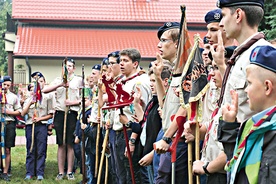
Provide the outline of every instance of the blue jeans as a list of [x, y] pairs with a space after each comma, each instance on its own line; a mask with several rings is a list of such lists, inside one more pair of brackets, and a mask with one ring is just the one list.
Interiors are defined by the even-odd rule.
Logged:
[[[153, 180], [155, 184], [156, 180], [156, 178], [158, 174], [158, 170], [160, 161], [160, 154], [158, 154], [155, 152], [154, 151], [153, 164], [153, 178], [154, 176]], [[157, 141], [161, 140], [164, 134], [164, 132], [162, 128], [161, 128], [156, 139], [156, 141]]]
[[146, 166], [148, 174], [148, 179], [150, 184], [154, 184], [154, 180], [153, 167], [152, 165], [147, 165], [149, 166]]

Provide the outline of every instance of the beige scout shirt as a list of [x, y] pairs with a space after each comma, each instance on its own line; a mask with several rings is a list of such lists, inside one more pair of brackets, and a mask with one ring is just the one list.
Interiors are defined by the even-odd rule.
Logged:
[[216, 87], [214, 82], [212, 81], [209, 82], [210, 85], [204, 96], [203, 101], [202, 109], [203, 107], [202, 114], [202, 122], [210, 122], [212, 118], [211, 119], [213, 111], [216, 109], [217, 105], [217, 101], [219, 98], [220, 92], [220, 88], [218, 88]]
[[[218, 141], [217, 136], [218, 120], [219, 116], [217, 115], [213, 118], [217, 120], [212, 122], [214, 123], [211, 123], [211, 121], [203, 123], [206, 127], [208, 131], [210, 125], [211, 127], [209, 133], [209, 138], [205, 148], [203, 148], [202, 152], [201, 161], [205, 162], [207, 161], [209, 162], [215, 160], [219, 155], [221, 153], [224, 151], [222, 143]], [[206, 132], [205, 139], [207, 135], [208, 136]]]
[[[125, 85], [123, 85], [123, 90], [124, 90], [130, 94], [131, 94], [132, 91], [137, 91], [135, 86], [139, 86], [140, 87], [142, 96], [141, 99], [145, 105], [148, 103], [151, 98], [150, 80], [147, 74], [143, 74], [141, 75], [136, 77], [128, 81], [127, 81]], [[119, 109], [115, 111], [114, 119], [113, 130], [117, 131], [122, 130], [123, 126], [122, 123], [120, 123], [119, 119], [120, 109]], [[127, 106], [123, 108], [123, 111], [129, 120], [134, 121], [134, 119], [130, 116], [133, 116], [135, 114], [133, 104], [129, 105], [131, 106]]]
[[[99, 108], [98, 101], [98, 93], [95, 91], [99, 89], [95, 89], [99, 87], [95, 86], [93, 90], [93, 95], [92, 102], [91, 107], [92, 105], [90, 117], [90, 121], [93, 123], [97, 123], [98, 122], [97, 118], [98, 120], [98, 106]], [[102, 118], [103, 120], [102, 115], [102, 110], [100, 109], [101, 120]]]
[[181, 83], [181, 76], [177, 77], [172, 77], [172, 80], [168, 90], [166, 96], [163, 107], [162, 112], [162, 127], [164, 132], [166, 132], [169, 127], [171, 123], [171, 121], [170, 117], [175, 114], [178, 110], [180, 106], [180, 101], [179, 97], [175, 95], [174, 88], [175, 88], [179, 87]]
[[[8, 110], [17, 111], [22, 112], [22, 108], [20, 104], [19, 98], [13, 93], [8, 90], [6, 94], [6, 98], [7, 102], [6, 101], [5, 108]], [[15, 120], [14, 116], [6, 115], [5, 117], [5, 121], [13, 121]]]
[[[69, 78], [68, 99], [69, 100], [71, 101], [80, 100], [80, 90], [82, 86], [82, 78], [78, 76], [74, 75], [73, 76]], [[66, 88], [64, 87], [60, 87], [56, 89], [56, 101], [55, 110], [64, 111], [65, 111], [66, 105], [65, 107], [66, 94], [65, 96], [66, 90]], [[78, 105], [73, 105], [75, 106], [70, 106], [70, 110], [78, 112], [80, 108], [80, 106]], [[59, 84], [62, 82], [62, 78], [56, 78], [54, 82], [55, 84]]]
[[[220, 89], [216, 87], [213, 81], [210, 81], [210, 86], [208, 90], [205, 95], [203, 103], [203, 120], [202, 122], [205, 126], [207, 130], [210, 128], [209, 132], [206, 132], [205, 138], [205, 140], [207, 136], [209, 136], [208, 141], [205, 148], [203, 148], [202, 152], [201, 161], [205, 162], [209, 161], [208, 162], [212, 161], [217, 158], [220, 153], [224, 151], [222, 143], [219, 142], [217, 138], [217, 134], [218, 120], [219, 116], [217, 115], [213, 118], [212, 118], [212, 114], [215, 109], [217, 106], [217, 101], [219, 98], [220, 93]], [[215, 121], [212, 122], [213, 119], [215, 119]]]
[[[37, 115], [38, 117], [42, 117], [47, 115], [49, 114], [53, 114], [54, 112], [54, 108], [53, 104], [54, 98], [54, 93], [52, 92], [50, 93], [46, 93], [48, 94], [42, 93], [42, 99], [41, 103], [39, 102], [37, 102]], [[28, 118], [26, 122], [26, 125], [29, 125], [33, 123], [32, 121], [33, 115], [34, 117], [35, 108], [35, 104], [32, 104], [29, 109], [28, 112]], [[23, 108], [25, 108], [32, 100], [33, 99], [32, 96], [28, 98], [27, 98], [24, 103]], [[47, 121], [41, 121], [41, 123], [46, 124], [47, 124]]]
[[[228, 103], [231, 104], [231, 99], [230, 90], [235, 90], [238, 94], [238, 108], [239, 106], [237, 117], [238, 122], [243, 122], [249, 118], [255, 113], [250, 110], [247, 96], [246, 92], [244, 91], [247, 86], [246, 75], [246, 68], [250, 63], [249, 59], [251, 52], [256, 46], [267, 45], [271, 45], [270, 43], [263, 39], [261, 39], [256, 42], [248, 49], [241, 54], [236, 60], [236, 63], [232, 68], [227, 82], [222, 104]], [[248, 42], [252, 37], [256, 35], [257, 34], [253, 35], [238, 47], [235, 49], [238, 49], [242, 45]], [[220, 108], [219, 114], [221, 115], [221, 110]]]

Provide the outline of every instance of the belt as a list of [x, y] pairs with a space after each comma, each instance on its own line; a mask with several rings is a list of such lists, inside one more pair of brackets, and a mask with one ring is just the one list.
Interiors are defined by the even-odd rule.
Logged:
[[92, 127], [96, 126], [100, 123], [91, 122], [90, 125]]
[[[69, 109], [67, 112], [67, 114], [74, 113], [78, 114], [77, 113], [79, 112], [75, 111]], [[65, 113], [65, 111], [56, 110], [55, 113], [62, 112], [60, 113]]]
[[34, 126], [43, 125], [47, 125], [42, 123], [42, 122], [38, 122], [34, 123], [36, 125]]
[[[182, 137], [177, 141], [180, 142], [185, 142], [187, 140], [183, 137]], [[170, 138], [172, 139], [172, 143], [174, 141], [175, 137]]]
[[[119, 134], [123, 132], [123, 128], [122, 130], [118, 130], [114, 132], [117, 134]], [[131, 128], [127, 128], [127, 131], [131, 130]]]
[[[43, 125], [47, 125], [42, 123], [42, 122], [37, 122], [33, 124], [36, 126]], [[33, 125], [31, 124], [26, 124], [29, 125]]]

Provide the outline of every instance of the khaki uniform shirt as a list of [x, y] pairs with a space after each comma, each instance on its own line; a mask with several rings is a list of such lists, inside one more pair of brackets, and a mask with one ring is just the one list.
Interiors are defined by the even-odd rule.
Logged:
[[[217, 136], [218, 120], [219, 116], [217, 115], [213, 118], [217, 120], [212, 122], [214, 123], [211, 124], [211, 121], [207, 122], [204, 123], [208, 131], [209, 126], [213, 126], [210, 129], [209, 134], [209, 138], [205, 148], [203, 148], [202, 152], [201, 161], [205, 162], [209, 161], [208, 162], [215, 160], [219, 155], [221, 153], [224, 151], [222, 143], [218, 141]], [[205, 137], [205, 139], [207, 135], [206, 133]], [[223, 170], [222, 172], [224, 173]]]
[[[149, 78], [147, 74], [143, 74], [141, 75], [136, 77], [128, 81], [127, 81], [125, 85], [123, 85], [123, 90], [131, 94], [132, 90], [136, 92], [136, 86], [138, 86], [140, 87], [142, 96], [141, 99], [144, 105], [143, 110], [151, 98], [151, 95], [150, 82]], [[113, 130], [118, 131], [118, 130], [122, 130], [123, 126], [122, 123], [120, 123], [119, 119], [120, 109], [119, 109], [115, 111], [114, 119]], [[132, 117], [131, 116], [135, 114], [134, 107], [132, 103], [130, 106], [125, 106], [123, 109], [124, 114], [125, 114], [130, 121], [134, 121]]]
[[[210, 81], [210, 86], [208, 90], [205, 95], [203, 103], [203, 117], [202, 122], [205, 126], [207, 130], [210, 128], [209, 132], [206, 132], [205, 138], [205, 140], [208, 135], [209, 137], [206, 146], [202, 151], [201, 161], [205, 162], [209, 162], [215, 160], [218, 156], [218, 155], [224, 151], [222, 143], [218, 142], [217, 136], [218, 120], [219, 116], [217, 115], [213, 118], [212, 119], [212, 114], [215, 109], [216, 109], [217, 105], [217, 101], [219, 98], [220, 93], [220, 89], [216, 87], [213, 81]], [[212, 120], [215, 119], [214, 121]]]
[[218, 88], [216, 87], [214, 82], [212, 81], [209, 82], [210, 85], [204, 96], [203, 100], [202, 111], [202, 122], [209, 122], [213, 119], [211, 117], [213, 112], [217, 107], [217, 101], [219, 98], [220, 92], [220, 88]]
[[[6, 97], [7, 103], [6, 101], [5, 107], [7, 110], [18, 111], [21, 113], [22, 111], [22, 107], [21, 107], [19, 98], [13, 93], [8, 90], [7, 94], [6, 92]], [[15, 121], [15, 120], [14, 116], [9, 115], [5, 115], [5, 121]]]
[[[231, 99], [230, 90], [235, 90], [238, 94], [238, 108], [239, 106], [237, 117], [238, 122], [243, 122], [245, 121], [252, 116], [256, 112], [252, 112], [249, 107], [249, 103], [246, 101], [248, 100], [246, 92], [244, 91], [247, 86], [246, 75], [246, 68], [250, 63], [249, 59], [251, 52], [256, 46], [267, 45], [271, 45], [270, 43], [263, 39], [261, 39], [256, 42], [248, 49], [241, 54], [240, 56], [236, 58], [236, 63], [232, 68], [230, 72], [229, 78], [228, 78], [222, 104], [228, 103], [231, 104]], [[253, 35], [249, 38], [243, 43], [238, 47], [236, 49], [240, 48], [243, 44], [247, 43], [254, 35]], [[221, 113], [221, 108], [219, 113], [220, 115]]]
[[179, 97], [175, 95], [174, 88], [175, 88], [179, 87], [181, 83], [181, 76], [177, 77], [172, 77], [172, 80], [168, 90], [166, 96], [163, 106], [162, 113], [162, 126], [164, 133], [168, 129], [171, 123], [171, 121], [170, 117], [175, 114], [178, 110], [180, 106], [180, 101]]
[[[74, 75], [70, 78], [72, 79], [68, 79], [69, 83], [68, 94], [68, 100], [72, 101], [79, 100], [80, 100], [80, 90], [82, 86], [82, 78], [78, 76]], [[56, 89], [56, 101], [55, 110], [64, 111], [65, 111], [66, 107], [65, 105], [66, 95], [66, 88], [64, 87], [60, 87]], [[78, 105], [73, 105], [75, 106], [70, 106], [70, 110], [78, 112], [80, 108], [80, 106]], [[56, 84], [58, 84], [62, 82], [62, 78], [58, 78], [53, 82]]]
[[[54, 112], [54, 108], [53, 104], [54, 98], [54, 94], [53, 92], [51, 93], [46, 93], [48, 94], [42, 93], [42, 99], [41, 103], [39, 102], [37, 102], [37, 107], [36, 109], [38, 118], [39, 117], [43, 117], [49, 114], [53, 114]], [[28, 115], [28, 118], [26, 122], [26, 125], [29, 125], [33, 123], [32, 120], [32, 119], [34, 116], [35, 108], [35, 104], [32, 104], [29, 108], [27, 115]], [[24, 108], [31, 102], [33, 98], [31, 97], [30, 97], [25, 100], [23, 107]], [[47, 120], [45, 121], [41, 121], [41, 123], [46, 124], [47, 124], [48, 121]]]
[[[98, 89], [94, 89], [92, 101], [91, 107], [92, 105], [91, 111], [90, 120], [92, 123], [96, 123], [98, 122], [97, 118], [98, 120], [98, 95], [95, 90], [99, 90]], [[102, 110], [100, 109], [101, 120], [102, 118], [103, 120], [102, 115]], [[95, 88], [99, 88], [97, 87], [95, 86]]]

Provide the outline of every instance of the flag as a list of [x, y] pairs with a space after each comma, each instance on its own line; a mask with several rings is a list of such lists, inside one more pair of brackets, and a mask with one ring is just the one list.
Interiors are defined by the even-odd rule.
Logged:
[[190, 92], [189, 103], [197, 101], [199, 101], [206, 92], [209, 86], [207, 73], [205, 67], [204, 69], [204, 64], [201, 53], [199, 47], [199, 43], [197, 40], [195, 51], [193, 55], [192, 62], [192, 72], [190, 76], [191, 78], [191, 90]]
[[41, 104], [42, 99], [41, 88], [39, 83], [37, 81], [36, 83], [36, 100], [40, 102]]
[[209, 88], [208, 77], [206, 70], [204, 67], [204, 63], [202, 57], [199, 47], [199, 36], [197, 35], [195, 39], [196, 41], [195, 40], [194, 52], [192, 52], [191, 57], [191, 61], [190, 65], [192, 66], [192, 71], [189, 76], [190, 78], [190, 82], [191, 88], [189, 98], [189, 102], [191, 110], [190, 111], [191, 115], [190, 116], [190, 120], [196, 120], [197, 122], [201, 122], [202, 118], [202, 113], [198, 113], [203, 111], [202, 110], [202, 100], [201, 100], [203, 96]]
[[66, 84], [68, 80], [68, 72], [66, 64], [67, 64], [67, 59], [66, 57], [62, 63], [62, 78], [64, 83]]
[[174, 74], [178, 74], [182, 73], [184, 67], [189, 55], [192, 48], [192, 46], [188, 33], [187, 26], [185, 10], [186, 12], [186, 6], [184, 5], [180, 6], [182, 14], [180, 26], [180, 35], [178, 47], [176, 66], [175, 68]]
[[[187, 6], [183, 5], [179, 8], [181, 8], [182, 15], [181, 18], [179, 40], [177, 56], [178, 56], [175, 65], [175, 69], [174, 74], [181, 74], [182, 72], [182, 78], [186, 76], [183, 76], [183, 70], [187, 64], [188, 63], [186, 63], [192, 47], [188, 34], [186, 18], [185, 11], [186, 11], [186, 7]], [[184, 129], [183, 127], [185, 120], [186, 122], [186, 117], [184, 116], [178, 116], [174, 118], [174, 116], [174, 114], [171, 118], [171, 122], [175, 119], [177, 123], [178, 129], [176, 137], [173, 142], [169, 150], [171, 153], [171, 161], [172, 163], [176, 162], [176, 147]], [[189, 92], [185, 93], [182, 93], [189, 97]], [[181, 97], [180, 100], [181, 102]]]
[[34, 99], [33, 100], [35, 103], [39, 101], [41, 104], [42, 98], [42, 97], [40, 85], [37, 81], [34, 81], [34, 92], [33, 90], [34, 94]]
[[188, 58], [182, 73], [182, 84], [180, 94], [180, 102], [182, 106], [186, 108], [189, 107], [189, 103], [197, 101], [203, 96], [208, 88], [208, 84], [207, 75], [202, 58], [199, 47], [199, 42], [200, 38], [199, 35], [195, 35], [195, 42], [193, 47]]

